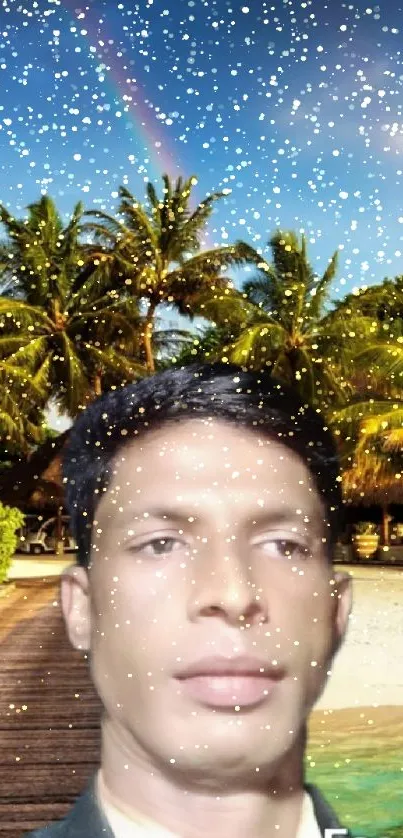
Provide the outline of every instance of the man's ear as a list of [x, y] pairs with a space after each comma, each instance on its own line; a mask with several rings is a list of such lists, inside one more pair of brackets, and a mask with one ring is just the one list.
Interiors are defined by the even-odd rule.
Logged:
[[75, 649], [89, 650], [91, 634], [91, 616], [89, 582], [89, 575], [84, 567], [73, 565], [66, 568], [61, 575], [60, 590], [62, 612], [70, 641]]
[[333, 574], [335, 582], [333, 593], [335, 601], [333, 616], [334, 639], [333, 650], [333, 657], [338, 652], [345, 638], [348, 627], [349, 619], [352, 608], [352, 578], [350, 573], [340, 571]]

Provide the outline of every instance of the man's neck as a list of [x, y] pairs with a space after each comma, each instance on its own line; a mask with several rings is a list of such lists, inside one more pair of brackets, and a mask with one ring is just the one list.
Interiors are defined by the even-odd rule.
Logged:
[[139, 815], [165, 829], [177, 838], [222, 838], [226, 836], [237, 838], [297, 838], [301, 816], [304, 793], [302, 759], [302, 745], [299, 743], [276, 770], [276, 775], [260, 786], [246, 783], [231, 792], [228, 788], [192, 786], [166, 775], [143, 757], [130, 762], [114, 749], [107, 736], [103, 741], [99, 789], [104, 799], [135, 822]]

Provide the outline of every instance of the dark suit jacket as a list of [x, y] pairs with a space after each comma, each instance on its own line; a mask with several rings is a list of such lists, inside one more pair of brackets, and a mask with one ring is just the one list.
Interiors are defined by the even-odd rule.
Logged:
[[[63, 820], [51, 823], [39, 829], [29, 833], [25, 833], [25, 838], [115, 838], [111, 828], [97, 801], [95, 787], [96, 773], [94, 773], [85, 788]], [[335, 814], [316, 787], [307, 783], [305, 787], [312, 799], [317, 822], [324, 838], [326, 829], [342, 828]], [[346, 832], [346, 838], [351, 838], [351, 834]]]

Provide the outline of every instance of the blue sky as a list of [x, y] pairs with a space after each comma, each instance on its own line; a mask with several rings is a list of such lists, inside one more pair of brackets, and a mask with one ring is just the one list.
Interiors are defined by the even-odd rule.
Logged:
[[66, 218], [79, 199], [89, 208], [115, 209], [117, 187], [123, 183], [141, 199], [147, 178], [160, 185], [161, 173], [167, 169], [172, 176], [197, 174], [196, 200], [215, 190], [232, 190], [217, 206], [209, 227], [208, 244], [227, 244], [240, 237], [265, 251], [268, 236], [277, 227], [307, 232], [311, 260], [317, 272], [323, 271], [333, 250], [340, 248], [340, 265], [334, 296], [403, 272], [403, 175], [402, 62], [403, 12], [400, 3], [343, 2], [243, 0], [158, 0], [86, 2], [78, 0], [0, 0], [0, 200], [14, 213], [22, 216], [28, 203], [48, 191]]

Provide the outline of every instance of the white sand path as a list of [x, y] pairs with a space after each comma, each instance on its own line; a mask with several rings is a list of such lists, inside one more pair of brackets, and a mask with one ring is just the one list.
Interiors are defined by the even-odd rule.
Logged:
[[346, 640], [334, 662], [332, 675], [322, 696], [316, 707], [330, 709], [359, 706], [384, 705], [403, 705], [403, 568], [351, 567], [339, 567], [348, 570], [353, 577], [353, 608]]

